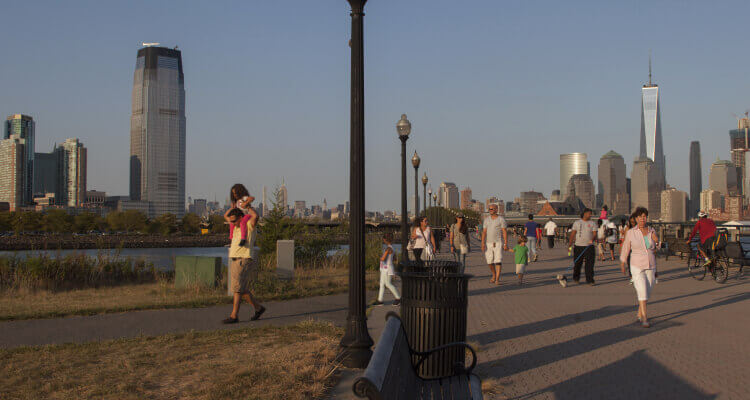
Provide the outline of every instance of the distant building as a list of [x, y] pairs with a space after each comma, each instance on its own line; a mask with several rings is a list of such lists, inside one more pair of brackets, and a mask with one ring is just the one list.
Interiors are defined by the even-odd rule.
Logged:
[[619, 154], [613, 151], [609, 151], [600, 158], [598, 169], [598, 192], [601, 197], [602, 204], [607, 205], [610, 213], [614, 215], [624, 215], [629, 213], [629, 196], [627, 192], [626, 169], [624, 158]]
[[660, 222], [683, 222], [687, 220], [687, 193], [673, 188], [669, 188], [661, 192], [661, 205]]
[[55, 193], [46, 193], [46, 194], [38, 196], [34, 198], [35, 208], [36, 211], [42, 211], [49, 208], [55, 207], [56, 204]]
[[34, 188], [33, 192], [36, 197], [43, 196], [47, 193], [57, 193], [57, 182], [59, 173], [57, 156], [54, 150], [50, 153], [35, 153], [34, 170]]
[[738, 193], [750, 198], [750, 192], [744, 183], [748, 179], [748, 175], [745, 169], [749, 167], [746, 162], [746, 154], [750, 148], [750, 135], [749, 131], [750, 125], [750, 121], [747, 116], [738, 120], [737, 129], [729, 130], [731, 160], [736, 168], [738, 187]]
[[199, 216], [204, 216], [208, 215], [207, 203], [207, 199], [194, 199], [193, 204], [193, 210], [192, 212]]
[[183, 65], [180, 50], [161, 47], [147, 46], [138, 50], [133, 78], [131, 123], [130, 128], [130, 199], [135, 202], [140, 201], [152, 203], [147, 208], [151, 217], [167, 213], [182, 217], [185, 212], [185, 170], [186, 136], [185, 97]]
[[638, 207], [644, 207], [648, 209], [649, 213], [649, 218], [656, 219], [660, 218], [661, 206], [661, 198], [660, 194], [663, 189], [659, 171], [652, 160], [648, 158], [639, 157], [634, 160], [631, 180], [631, 212]]
[[442, 182], [438, 190], [438, 202], [440, 206], [447, 208], [456, 209], [460, 207], [459, 198], [459, 192], [457, 187], [454, 183], [450, 182]]
[[281, 200], [282, 209], [285, 211], [289, 209], [289, 204], [287, 188], [285, 185], [283, 177], [282, 179], [282, 183], [279, 189]]
[[465, 189], [461, 190], [460, 195], [460, 208], [463, 209], [469, 209], [471, 205], [473, 200], [472, 197], [472, 191], [470, 187], [466, 187]]
[[642, 87], [641, 125], [640, 136], [640, 158], [648, 158], [653, 161], [656, 174], [657, 185], [663, 190], [666, 186], [666, 163], [664, 152], [661, 125], [659, 88], [657, 84], [653, 84], [651, 80], [651, 62], [649, 58], [649, 82]]
[[5, 122], [3, 134], [3, 139], [9, 139], [14, 138], [22, 140], [24, 142], [18, 142], [24, 145], [23, 149], [25, 153], [23, 159], [24, 163], [23, 170], [22, 196], [21, 205], [28, 205], [33, 204], [34, 179], [35, 141], [35, 122], [31, 116], [20, 114], [15, 114], [8, 117]]
[[72, 138], [66, 140], [55, 148], [55, 153], [57, 157], [57, 177], [55, 197], [58, 205], [70, 207], [77, 207], [86, 202], [87, 166], [87, 150], [77, 138]]
[[106, 192], [93, 190], [88, 190], [86, 193], [86, 203], [93, 205], [100, 206], [104, 205], [106, 198]]
[[695, 217], [700, 207], [700, 194], [702, 190], [702, 169], [700, 149], [700, 143], [697, 141], [692, 141], [690, 145], [689, 164], [690, 192], [689, 209], [687, 214], [691, 218]]
[[520, 193], [519, 203], [520, 205], [520, 212], [525, 213], [535, 213], [541, 208], [541, 204], [538, 205], [539, 202], [545, 199], [542, 193], [534, 191], [526, 191]]
[[585, 207], [593, 209], [595, 206], [595, 191], [592, 179], [586, 174], [572, 175], [566, 187], [566, 192], [568, 195], [568, 200], [580, 199]]
[[574, 175], [590, 175], [589, 166], [586, 153], [569, 153], [560, 155], [560, 183], [561, 197], [564, 199], [568, 197], [567, 189], [570, 178]]
[[717, 191], [726, 196], [735, 195], [739, 194], [737, 182], [737, 171], [734, 165], [731, 161], [717, 159], [711, 166], [709, 178], [709, 188]]
[[564, 199], [561, 196], [561, 190], [553, 190], [551, 193], [550, 201], [553, 202], [560, 202]]
[[26, 141], [14, 134], [11, 138], [0, 140], [0, 202], [7, 203], [10, 211], [15, 211], [19, 208], [34, 200], [30, 198], [26, 201], [25, 194], [27, 194], [25, 187], [27, 183], [26, 174], [28, 165], [26, 161], [27, 152], [26, 149]]
[[700, 210], [707, 212], [710, 210], [715, 209], [722, 210], [723, 206], [723, 196], [720, 192], [711, 189], [707, 189], [702, 191], [700, 195]]

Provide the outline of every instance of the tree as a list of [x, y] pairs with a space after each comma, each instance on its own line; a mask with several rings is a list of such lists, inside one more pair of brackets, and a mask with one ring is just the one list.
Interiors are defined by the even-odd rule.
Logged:
[[304, 226], [288, 217], [285, 214], [282, 202], [281, 190], [277, 187], [274, 192], [273, 197], [273, 208], [269, 211], [268, 215], [263, 218], [259, 236], [256, 239], [262, 254], [266, 254], [273, 253], [276, 248], [276, 241], [293, 239], [304, 231]]
[[46, 232], [55, 232], [60, 233], [71, 232], [73, 227], [73, 217], [63, 210], [57, 209], [50, 209], [42, 218], [42, 229]]
[[32, 212], [17, 212], [14, 221], [14, 229], [16, 233], [34, 231], [40, 230], [42, 220], [42, 216], [40, 213]]
[[219, 214], [213, 214], [209, 216], [209, 220], [210, 232], [215, 234], [228, 233], [228, 226], [223, 216]]
[[125, 230], [124, 213], [120, 211], [113, 211], [106, 215], [106, 222], [110, 231], [116, 232]]
[[0, 212], [0, 232], [4, 232], [13, 230], [13, 215], [9, 212]]
[[180, 222], [179, 226], [179, 230], [184, 233], [192, 234], [199, 233], [200, 231], [201, 218], [197, 214], [193, 213], [186, 213]]
[[159, 233], [165, 236], [167, 236], [173, 233], [177, 230], [177, 217], [173, 214], [169, 213], [165, 213], [155, 218], [155, 220], [159, 225]]
[[137, 210], [128, 210], [123, 213], [122, 220], [123, 228], [128, 232], [144, 231], [146, 227], [147, 221], [147, 217], [141, 212]]
[[98, 215], [94, 213], [88, 212], [84, 212], [73, 217], [73, 227], [75, 231], [81, 233], [85, 233], [94, 230], [104, 230], [107, 224], [105, 220]]

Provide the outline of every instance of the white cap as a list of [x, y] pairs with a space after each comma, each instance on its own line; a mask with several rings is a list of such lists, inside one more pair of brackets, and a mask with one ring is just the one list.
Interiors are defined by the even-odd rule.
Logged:
[[701, 218], [706, 217], [709, 215], [704, 211], [702, 210], [698, 212], [698, 217]]

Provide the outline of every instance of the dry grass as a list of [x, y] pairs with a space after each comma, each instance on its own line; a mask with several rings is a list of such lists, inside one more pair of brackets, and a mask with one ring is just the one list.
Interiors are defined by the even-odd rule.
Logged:
[[335, 358], [342, 329], [329, 324], [308, 321], [287, 327], [265, 327], [234, 330], [147, 337], [74, 345], [66, 345], [0, 350], [0, 385], [3, 389], [2, 398], [15, 399], [145, 399], [227, 399], [231, 398], [256, 399], [318, 399], [331, 385]]
[[[226, 284], [222, 283], [218, 288], [203, 288], [175, 289], [173, 281], [161, 279], [155, 283], [147, 283], [64, 291], [55, 291], [22, 289], [0, 291], [0, 320], [10, 320], [57, 317], [71, 315], [82, 315], [150, 309], [203, 307], [211, 305], [231, 303], [231, 299], [226, 294]], [[334, 294], [345, 292], [348, 288], [348, 269], [336, 263], [323, 263], [312, 268], [298, 268], [294, 280], [278, 280], [272, 271], [270, 261], [262, 265], [260, 277], [253, 291], [262, 301], [291, 299]], [[377, 271], [367, 271], [367, 287], [371, 290], [377, 289], [378, 281]]]

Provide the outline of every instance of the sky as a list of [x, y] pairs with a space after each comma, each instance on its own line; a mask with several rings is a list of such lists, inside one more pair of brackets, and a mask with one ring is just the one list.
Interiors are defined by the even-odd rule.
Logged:
[[[736, 128], [736, 117], [750, 107], [749, 51], [745, 42], [750, 2], [744, 1], [602, 1], [370, 0], [365, 8], [365, 83], [366, 207], [369, 211], [400, 208], [400, 145], [394, 125], [405, 112], [412, 124], [407, 153], [418, 152], [434, 190], [443, 180], [471, 188], [476, 200], [494, 196], [510, 201], [526, 190], [542, 191], [547, 197], [559, 184], [559, 153], [587, 152], [594, 182], [599, 158], [611, 148], [624, 156], [629, 176], [639, 150], [641, 87], [648, 79], [648, 53], [653, 53], [653, 81], [660, 86], [662, 127], [669, 185], [689, 192], [688, 159], [690, 140], [701, 142], [704, 188], [712, 161], [729, 158], [728, 130]], [[3, 1], [0, 26], [0, 115], [29, 114], [36, 120], [36, 152], [47, 152], [68, 137], [79, 137], [88, 149], [88, 187], [115, 195], [127, 195], [131, 94], [136, 54], [143, 41], [181, 48], [185, 77], [187, 129], [187, 196], [224, 200], [232, 183], [241, 182], [259, 199], [263, 184], [271, 191], [284, 180], [291, 199], [333, 205], [348, 201], [349, 136], [350, 10], [345, 0], [229, 1]], [[413, 195], [413, 168], [409, 167], [409, 196]]]

